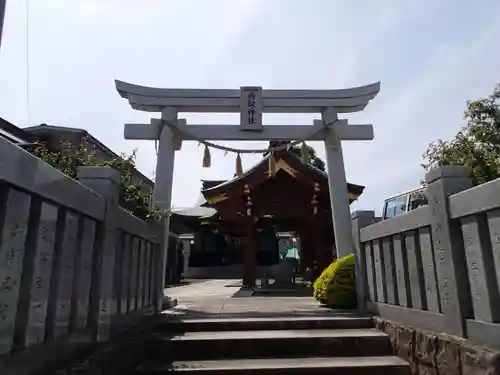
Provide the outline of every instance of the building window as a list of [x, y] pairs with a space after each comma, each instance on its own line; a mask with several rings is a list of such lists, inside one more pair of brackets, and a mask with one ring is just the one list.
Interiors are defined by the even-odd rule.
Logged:
[[428, 205], [428, 200], [425, 191], [417, 191], [412, 193], [411, 192], [409, 199], [409, 209], [410, 211], [420, 207]]
[[386, 219], [394, 217], [402, 214], [406, 212], [407, 211], [406, 207], [407, 203], [407, 195], [402, 195], [404, 196], [397, 197], [390, 200], [386, 202], [385, 206], [384, 215], [384, 219]]

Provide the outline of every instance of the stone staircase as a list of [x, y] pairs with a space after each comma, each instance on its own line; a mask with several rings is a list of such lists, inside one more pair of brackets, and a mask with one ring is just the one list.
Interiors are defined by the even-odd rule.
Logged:
[[159, 375], [169, 373], [181, 373], [187, 375], [237, 374], [260, 375], [292, 374], [327, 375], [362, 375], [369, 374], [402, 375], [410, 374], [410, 367], [406, 362], [392, 355], [388, 337], [383, 333], [376, 331], [370, 318], [350, 316], [310, 316], [304, 317], [190, 319], [175, 321], [167, 321], [160, 325], [147, 344], [144, 358], [134, 370], [134, 375]]

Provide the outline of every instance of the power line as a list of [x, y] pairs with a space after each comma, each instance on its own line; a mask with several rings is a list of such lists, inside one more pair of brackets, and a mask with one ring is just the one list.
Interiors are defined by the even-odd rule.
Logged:
[[3, 32], [3, 28], [5, 16], [6, 0], [0, 0], [0, 48], [1, 46]]
[[26, 83], [26, 116], [27, 126], [30, 126], [31, 121], [30, 116], [30, 62], [29, 49], [30, 51], [29, 44], [30, 40], [29, 36], [30, 32], [29, 23], [30, 20], [29, 15], [29, 0], [25, 0], [26, 13], [25, 14], [26, 18], [25, 19], [26, 32], [25, 45], [25, 55], [26, 59], [25, 61]]

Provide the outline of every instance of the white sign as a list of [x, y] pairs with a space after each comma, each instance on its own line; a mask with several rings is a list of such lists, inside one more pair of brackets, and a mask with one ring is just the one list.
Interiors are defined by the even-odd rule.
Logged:
[[263, 107], [262, 102], [262, 87], [241, 87], [240, 90], [240, 125], [242, 130], [252, 130], [257, 131], [262, 130], [262, 111]]

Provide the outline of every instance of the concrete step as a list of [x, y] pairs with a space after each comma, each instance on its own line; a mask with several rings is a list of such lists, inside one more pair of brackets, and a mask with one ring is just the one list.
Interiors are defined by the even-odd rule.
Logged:
[[289, 375], [376, 375], [380, 374], [389, 375], [410, 375], [410, 368], [408, 364], [399, 358], [390, 356], [382, 357], [354, 357], [344, 358], [340, 357], [330, 358], [304, 358], [282, 359], [256, 359], [204, 361], [191, 361], [175, 362], [170, 365], [144, 364], [137, 369], [136, 375], [160, 375], [168, 373], [215, 375]]
[[246, 358], [274, 358], [317, 357], [382, 356], [391, 354], [390, 342], [387, 335], [372, 329], [350, 329], [312, 330], [271, 330], [249, 331], [188, 332], [181, 334], [169, 336], [165, 334], [153, 337], [147, 348], [147, 354], [150, 359], [186, 360], [208, 360]]
[[206, 331], [240, 331], [263, 330], [287, 330], [310, 329], [340, 329], [371, 328], [374, 326], [371, 318], [367, 317], [357, 316], [353, 314], [352, 316], [317, 316], [295, 317], [264, 317], [266, 318], [253, 317], [197, 319], [185, 319], [173, 317], [168, 317], [165, 322], [160, 325], [157, 329], [169, 332]]

